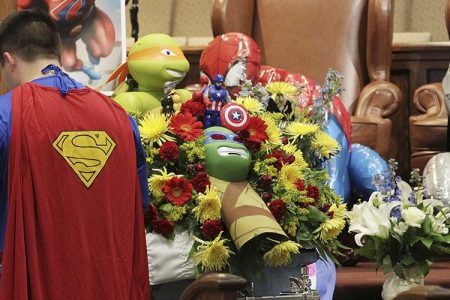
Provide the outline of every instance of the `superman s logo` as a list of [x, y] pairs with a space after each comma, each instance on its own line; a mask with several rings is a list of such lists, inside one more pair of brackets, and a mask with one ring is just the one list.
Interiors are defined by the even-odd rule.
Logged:
[[52, 145], [65, 160], [87, 188], [89, 188], [105, 165], [116, 145], [112, 138], [104, 131], [63, 131], [55, 140]]

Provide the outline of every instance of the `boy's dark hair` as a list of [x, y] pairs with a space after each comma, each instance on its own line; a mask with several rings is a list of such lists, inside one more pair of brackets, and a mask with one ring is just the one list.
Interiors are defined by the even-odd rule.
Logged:
[[41, 58], [54, 58], [61, 62], [61, 39], [57, 27], [50, 17], [42, 10], [23, 10], [14, 12], [4, 19], [0, 26], [0, 63], [2, 67], [5, 62], [3, 55], [4, 52], [9, 52], [28, 62], [31, 62]]

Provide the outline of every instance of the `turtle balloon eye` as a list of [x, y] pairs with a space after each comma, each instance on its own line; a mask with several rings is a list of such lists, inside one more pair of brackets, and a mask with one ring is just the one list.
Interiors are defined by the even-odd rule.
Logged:
[[217, 140], [226, 140], [227, 138], [226, 136], [218, 133], [214, 133], [216, 134], [212, 134], [211, 137], [212, 139]]
[[176, 56], [176, 54], [172, 51], [168, 49], [164, 49], [160, 52], [164, 55], [167, 56]]

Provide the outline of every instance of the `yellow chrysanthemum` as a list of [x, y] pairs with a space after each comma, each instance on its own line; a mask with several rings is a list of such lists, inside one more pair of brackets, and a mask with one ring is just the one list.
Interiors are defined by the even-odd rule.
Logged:
[[297, 94], [298, 93], [298, 89], [294, 86], [286, 82], [274, 82], [267, 85], [266, 88], [270, 93], [275, 95], [292, 96]]
[[205, 191], [205, 194], [199, 193], [198, 197], [199, 203], [192, 211], [200, 222], [203, 222], [208, 219], [215, 220], [221, 218], [221, 202], [217, 193], [217, 189], [214, 187], [208, 186]]
[[306, 168], [308, 167], [308, 163], [304, 160], [303, 154], [301, 150], [297, 150], [294, 154], [295, 160], [293, 164], [295, 166], [301, 170]]
[[250, 97], [238, 97], [236, 100], [236, 102], [244, 107], [250, 114], [254, 114], [262, 111], [264, 108], [261, 102], [258, 100], [254, 98]]
[[287, 164], [289, 165], [283, 165], [283, 166], [280, 171], [279, 178], [282, 183], [288, 188], [292, 188], [295, 187], [295, 182], [301, 177], [301, 173], [298, 167], [292, 164]]
[[272, 146], [276, 146], [281, 145], [281, 131], [276, 122], [269, 114], [263, 114], [259, 117], [266, 123], [267, 127], [265, 131], [268, 137], [268, 141]]
[[139, 121], [139, 130], [141, 137], [143, 141], [148, 143], [151, 145], [156, 142], [160, 146], [166, 141], [172, 141], [175, 139], [166, 134], [168, 130], [169, 122], [163, 114], [148, 113], [144, 118]]
[[195, 237], [193, 238], [201, 244], [197, 247], [197, 251], [193, 255], [194, 260], [197, 266], [201, 266], [202, 271], [208, 272], [211, 271], [219, 271], [225, 268], [228, 263], [229, 258], [231, 254], [235, 254], [228, 248], [230, 247], [223, 245], [229, 240], [225, 239], [221, 239], [222, 232], [212, 241], [204, 241]]
[[281, 148], [285, 153], [289, 154], [293, 154], [297, 151], [298, 151], [297, 147], [293, 144], [291, 143], [290, 143], [283, 145]]
[[338, 205], [334, 204], [330, 207], [329, 211], [333, 212], [333, 217], [322, 223], [320, 227], [315, 231], [315, 233], [319, 232], [319, 236], [322, 241], [326, 242], [335, 239], [341, 232], [345, 226], [345, 206], [341, 204], [342, 205], [336, 206]]
[[173, 205], [172, 210], [169, 212], [163, 212], [164, 217], [168, 220], [174, 222], [178, 222], [186, 213], [186, 205], [181, 206]]
[[337, 205], [336, 204], [332, 204], [330, 208], [329, 207], [329, 211], [333, 212], [333, 218], [339, 218], [344, 219], [346, 215], [346, 204], [345, 206], [342, 202]]
[[333, 155], [337, 154], [340, 150], [341, 148], [338, 142], [333, 138], [323, 131], [320, 131], [316, 133], [314, 140], [312, 144], [315, 149], [319, 149], [320, 155], [323, 157], [328, 158]]
[[286, 130], [287, 134], [291, 136], [295, 141], [297, 138], [316, 133], [319, 129], [319, 127], [317, 124], [313, 124], [297, 122], [292, 122], [287, 126]]
[[162, 169], [164, 170], [155, 170], [161, 173], [160, 175], [158, 174], [152, 175], [148, 180], [148, 186], [151, 193], [155, 198], [162, 198], [164, 195], [162, 188], [165, 182], [165, 181], [169, 180], [175, 176], [175, 174], [173, 173], [167, 173], [166, 167]]
[[270, 267], [279, 267], [284, 266], [290, 263], [292, 254], [298, 254], [301, 247], [301, 245], [292, 241], [286, 241], [277, 244], [269, 251], [264, 254], [263, 258], [265, 266]]

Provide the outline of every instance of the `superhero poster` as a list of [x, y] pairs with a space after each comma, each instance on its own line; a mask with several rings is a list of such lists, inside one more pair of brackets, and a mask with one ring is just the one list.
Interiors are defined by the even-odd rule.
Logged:
[[[39, 8], [45, 10], [57, 24], [62, 40], [62, 62], [64, 70], [81, 83], [91, 86], [96, 86], [103, 82], [125, 59], [126, 55], [125, 6], [125, 1], [121, 0], [18, 0], [18, 9]], [[105, 91], [114, 89], [113, 82], [103, 87]]]

